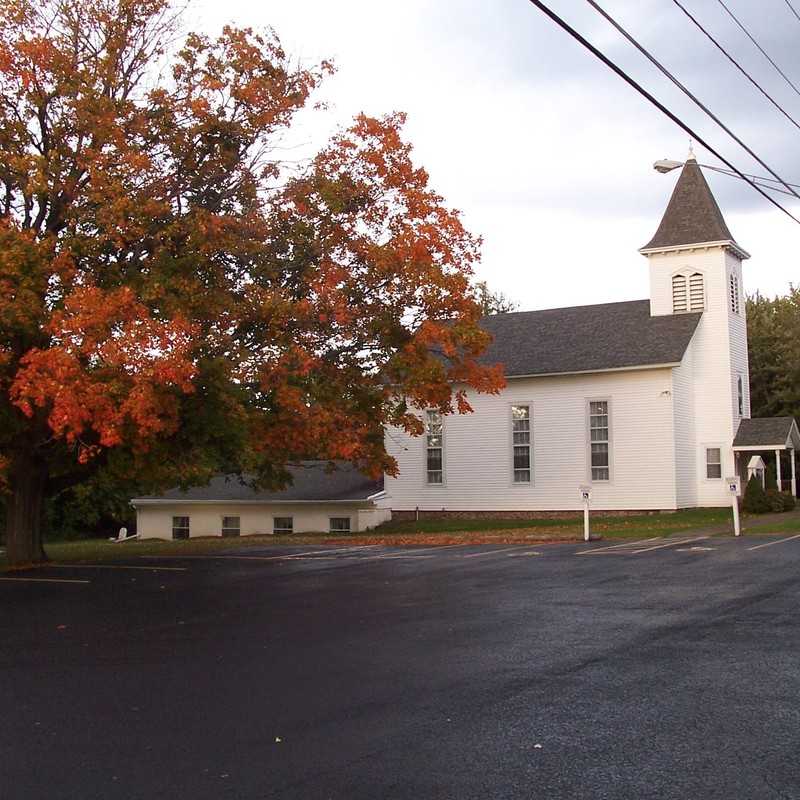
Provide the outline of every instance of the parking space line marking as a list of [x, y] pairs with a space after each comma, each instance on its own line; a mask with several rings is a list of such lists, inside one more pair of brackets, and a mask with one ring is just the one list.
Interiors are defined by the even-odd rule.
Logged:
[[601, 553], [622, 548], [630, 548], [640, 544], [643, 544], [654, 541], [662, 537], [652, 537], [647, 539], [631, 542], [626, 542], [619, 544], [610, 546], [595, 548], [588, 550], [577, 551], [575, 555], [587, 555]]
[[790, 541], [796, 539], [800, 538], [800, 533], [786, 538], [772, 541], [747, 548], [748, 551], [756, 550], [765, 547]]
[[529, 552], [512, 553], [508, 553], [506, 557], [515, 557], [534, 556], [538, 556], [542, 553], [535, 551], [527, 551]]
[[501, 549], [497, 549], [462, 555], [461, 558], [469, 558], [485, 556], [497, 554], [507, 553], [513, 551], [517, 551], [520, 549], [520, 545], [516, 547], [507, 548]]
[[683, 540], [673, 541], [651, 547], [630, 551], [631, 553], [636, 554], [674, 546], [683, 545], [693, 542], [707, 539], [709, 536], [702, 536]]
[[87, 579], [59, 579], [55, 578], [25, 577], [0, 577], [0, 581], [13, 582], [40, 582], [57, 583], [80, 584], [88, 584], [92, 582]]
[[187, 567], [166, 567], [138, 565], [94, 564], [48, 564], [46, 568], [75, 569], [119, 569], [136, 570], [159, 571], [188, 571]]

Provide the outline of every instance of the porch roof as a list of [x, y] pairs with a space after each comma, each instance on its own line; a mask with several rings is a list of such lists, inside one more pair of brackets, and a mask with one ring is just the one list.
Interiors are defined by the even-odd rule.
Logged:
[[771, 417], [765, 418], [742, 419], [733, 442], [733, 449], [741, 451], [800, 449], [800, 432], [794, 417]]

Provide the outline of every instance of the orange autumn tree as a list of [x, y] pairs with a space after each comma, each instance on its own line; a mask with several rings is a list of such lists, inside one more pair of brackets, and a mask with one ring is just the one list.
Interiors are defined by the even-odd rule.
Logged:
[[151, 486], [204, 482], [216, 471], [252, 471], [263, 485], [281, 485], [287, 464], [312, 453], [350, 461], [373, 473], [397, 468], [384, 450], [381, 429], [386, 424], [421, 433], [416, 409], [469, 410], [463, 389], [496, 392], [503, 383], [500, 370], [478, 363], [488, 340], [477, 324], [480, 312], [470, 281], [479, 243], [429, 187], [427, 173], [412, 164], [410, 148], [401, 137], [403, 116], [359, 117], [300, 171], [288, 172], [275, 153], [286, 132], [330, 67], [293, 67], [274, 34], [227, 28], [215, 39], [190, 33], [173, 53], [178, 21], [166, 0], [7, 0], [0, 9], [0, 487], [5, 492], [7, 556], [12, 565], [43, 561], [42, 512], [45, 499], [102, 469], [144, 477]]

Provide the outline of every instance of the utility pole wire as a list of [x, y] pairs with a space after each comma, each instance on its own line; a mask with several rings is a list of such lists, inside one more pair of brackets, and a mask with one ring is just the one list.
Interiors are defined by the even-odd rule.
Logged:
[[790, 184], [786, 182], [770, 167], [715, 114], [702, 102], [660, 62], [594, 0], [585, 0], [602, 16], [664, 75], [687, 96], [735, 141], [794, 196], [800, 201], [800, 195], [792, 189]]
[[800, 131], [800, 124], [753, 78], [749, 74], [727, 51], [717, 40], [686, 8], [679, 0], [672, 0], [693, 23], [720, 51], [761, 93], [767, 100], [791, 122]]
[[800, 15], [797, 10], [793, 7], [790, 1], [791, 0], [785, 0], [785, 2], [788, 7], [796, 18], [800, 21]]
[[743, 180], [749, 184], [760, 194], [795, 222], [800, 224], [800, 220], [750, 179], [708, 143], [696, 132], [673, 113], [615, 63], [606, 56], [540, 0], [528, 0], [535, 6], [582, 45], [676, 124], [732, 170]]
[[747, 29], [732, 12], [723, 0], [716, 0], [726, 12], [776, 70], [800, 97], [800, 90], [790, 79], [750, 33]]

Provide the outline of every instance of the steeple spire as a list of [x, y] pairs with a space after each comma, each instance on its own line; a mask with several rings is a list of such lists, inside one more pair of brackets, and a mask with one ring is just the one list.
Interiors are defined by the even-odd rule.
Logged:
[[729, 242], [735, 245], [735, 241], [727, 226], [717, 203], [700, 169], [690, 144], [689, 156], [684, 165], [658, 229], [651, 240], [640, 252], [656, 249], [714, 242]]

